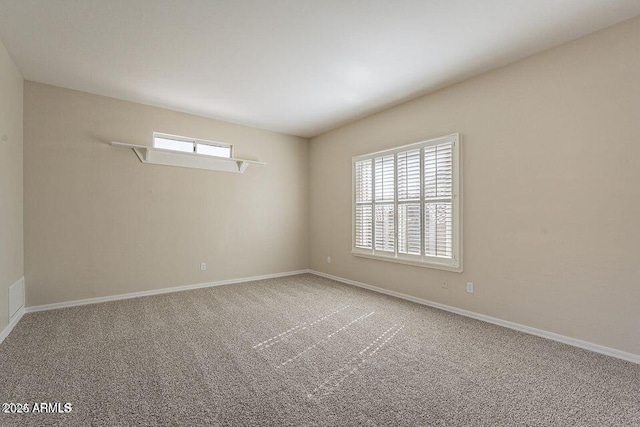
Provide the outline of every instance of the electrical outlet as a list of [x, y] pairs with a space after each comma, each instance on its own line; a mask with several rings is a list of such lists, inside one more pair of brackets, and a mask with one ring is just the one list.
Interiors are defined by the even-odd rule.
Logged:
[[448, 289], [448, 282], [446, 278], [444, 278], [441, 285], [442, 289]]
[[466, 292], [469, 293], [473, 294], [474, 292], [474, 284], [471, 282], [467, 282], [466, 285]]
[[331, 258], [329, 255], [326, 260], [327, 264], [331, 264]]
[[205, 262], [201, 262], [200, 267], [201, 271], [205, 271], [207, 270], [207, 266]]

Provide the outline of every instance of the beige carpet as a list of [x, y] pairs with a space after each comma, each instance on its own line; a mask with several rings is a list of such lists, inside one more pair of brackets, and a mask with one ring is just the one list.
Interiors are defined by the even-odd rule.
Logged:
[[280, 426], [321, 425], [351, 426], [640, 426], [640, 366], [463, 317], [309, 275], [290, 277], [28, 314], [0, 347], [0, 402], [70, 402], [73, 409], [70, 414], [0, 414], [0, 425], [135, 426], [276, 425]]

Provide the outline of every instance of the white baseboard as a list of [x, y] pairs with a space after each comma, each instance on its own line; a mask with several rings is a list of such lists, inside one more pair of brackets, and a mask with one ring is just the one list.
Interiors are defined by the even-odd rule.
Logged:
[[321, 272], [313, 270], [308, 270], [311, 274], [330, 279], [343, 283], [367, 289], [396, 297], [461, 315], [501, 326], [573, 346], [638, 364], [640, 364], [640, 355], [630, 353], [573, 338], [539, 329], [497, 318], [439, 303], [397, 292]]
[[24, 308], [25, 302], [25, 286], [24, 277], [22, 277], [9, 287], [8, 292], [9, 322], [11, 322], [18, 313], [20, 308]]
[[19, 322], [25, 312], [24, 303], [24, 277], [22, 277], [7, 289], [8, 304], [7, 304], [9, 313], [8, 324], [0, 333], [0, 345]]
[[0, 334], [0, 345], [5, 339], [11, 332], [18, 323], [25, 313], [25, 307], [20, 307], [11, 319], [9, 323]]
[[85, 305], [148, 296], [211, 287], [275, 278], [301, 274], [309, 273], [309, 269], [300, 270], [234, 279], [230, 279], [212, 282], [166, 288], [122, 294], [100, 297], [55, 303], [36, 306], [26, 307], [23, 312], [28, 313], [51, 310], [69, 307]]

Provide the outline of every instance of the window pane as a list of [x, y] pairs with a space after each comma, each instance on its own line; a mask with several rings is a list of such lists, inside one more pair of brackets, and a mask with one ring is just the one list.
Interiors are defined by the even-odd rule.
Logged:
[[375, 159], [375, 197], [376, 201], [394, 201], [395, 185], [394, 178], [395, 176], [394, 155], [387, 155], [389, 156], [379, 157]]
[[420, 229], [421, 225], [420, 204], [400, 204], [398, 207], [398, 253], [420, 255]]
[[371, 249], [372, 247], [372, 209], [371, 205], [356, 205], [355, 228], [355, 243], [356, 247]]
[[449, 201], [444, 203], [425, 203], [424, 245], [425, 249], [425, 255], [448, 258], [452, 258], [452, 247], [453, 243], [452, 239], [453, 231], [452, 205]]
[[370, 202], [372, 198], [372, 159], [356, 162], [355, 167], [355, 182], [356, 202]]
[[200, 154], [222, 157], [231, 158], [231, 147], [218, 146], [214, 145], [202, 144], [198, 143], [196, 146], [196, 152]]
[[451, 142], [434, 146], [424, 148], [424, 194], [425, 198], [448, 198], [452, 197], [452, 171], [453, 167], [452, 146]]
[[416, 149], [411, 151], [404, 152], [397, 155], [397, 167], [398, 171], [397, 175], [398, 185], [398, 200], [419, 199], [420, 197], [420, 150]]
[[161, 137], [156, 136], [154, 139], [154, 147], [157, 148], [177, 151], [188, 152], [193, 153], [193, 143], [185, 141], [172, 139]]
[[394, 204], [375, 205], [375, 249], [381, 251], [386, 251], [395, 252], [395, 241]]

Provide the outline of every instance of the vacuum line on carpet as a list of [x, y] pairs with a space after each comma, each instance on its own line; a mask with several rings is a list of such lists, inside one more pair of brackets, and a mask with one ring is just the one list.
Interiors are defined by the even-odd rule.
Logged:
[[350, 306], [348, 305], [325, 315], [322, 315], [311, 323], [307, 324], [309, 322], [303, 322], [292, 328], [268, 339], [252, 347], [252, 348], [257, 349], [255, 348], [261, 349], [269, 347], [289, 337], [290, 336], [295, 334], [325, 320], [334, 315], [344, 310]]
[[343, 331], [356, 322], [367, 318], [374, 314], [374, 311], [364, 315], [357, 318], [333, 332], [323, 339], [308, 347], [304, 350], [293, 357], [287, 360], [280, 365], [276, 367], [278, 369], [296, 360], [301, 357], [305, 354], [321, 345], [326, 342], [334, 336], [342, 331]]
[[[406, 326], [404, 325], [397, 329], [373, 350], [367, 355], [361, 358], [357, 356], [352, 358], [349, 362], [341, 368], [331, 373], [327, 379], [306, 396], [311, 399], [322, 390], [325, 391], [318, 397], [326, 396], [330, 394], [344, 382], [347, 378], [355, 373], [360, 369], [361, 365], [368, 361], [399, 332]], [[396, 325], [394, 325], [386, 331], [359, 353], [359, 355], [363, 354], [390, 331], [396, 327]], [[359, 360], [359, 361], [354, 367], [354, 363]], [[346, 370], [347, 372], [343, 374]]]
[[381, 339], [390, 331], [396, 327], [396, 324], [393, 325], [393, 326], [388, 329], [381, 335], [377, 338], [371, 343], [369, 345], [359, 352], [360, 355], [364, 353], [371, 347]]
[[279, 334], [252, 347], [254, 349], [259, 347], [277, 338], [287, 334], [290, 332], [295, 330], [305, 325], [307, 323], [305, 322], [302, 323]]

